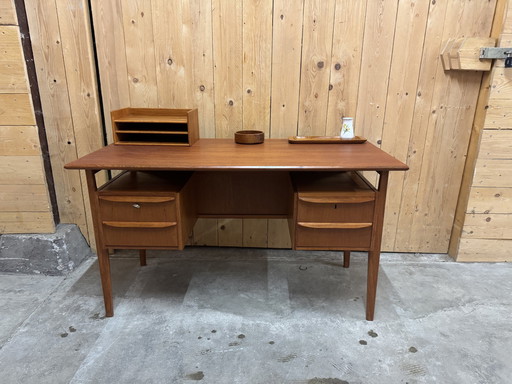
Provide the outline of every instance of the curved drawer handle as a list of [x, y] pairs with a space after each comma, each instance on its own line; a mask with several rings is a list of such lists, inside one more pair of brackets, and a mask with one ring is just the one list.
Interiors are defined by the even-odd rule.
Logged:
[[161, 203], [174, 201], [176, 198], [171, 196], [167, 197], [163, 197], [141, 196], [102, 196], [100, 195], [98, 199], [111, 202], [119, 202], [132, 203], [137, 202], [142, 203], [140, 202], [149, 203]]
[[306, 222], [298, 222], [297, 224], [302, 227], [316, 229], [360, 229], [372, 227], [372, 223], [326, 223]]
[[330, 197], [309, 197], [299, 196], [299, 200], [305, 202], [309, 203], [326, 204], [357, 203], [363, 203], [375, 201], [375, 197], [369, 196], [354, 196], [340, 197], [342, 196], [334, 197], [336, 196]]
[[153, 228], [157, 229], [166, 228], [172, 227], [178, 224], [175, 222], [129, 222], [107, 221], [102, 221], [105, 226], [117, 228]]

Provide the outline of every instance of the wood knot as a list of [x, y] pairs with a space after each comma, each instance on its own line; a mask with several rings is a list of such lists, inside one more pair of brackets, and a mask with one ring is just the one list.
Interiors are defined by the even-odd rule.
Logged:
[[340, 70], [341, 68], [341, 64], [340, 63], [336, 63], [335, 66], [335, 70]]
[[133, 80], [133, 83], [138, 83], [139, 81], [139, 79], [137, 78], [133, 78], [132, 82]]
[[228, 102], [229, 106], [233, 106], [234, 105], [234, 101], [233, 100], [229, 100]]
[[380, 145], [382, 144], [382, 140], [377, 140], [377, 144]]
[[330, 92], [333, 88], [333, 85], [331, 84], [329, 84], [329, 90]]
[[169, 66], [173, 64], [173, 60], [170, 58], [168, 58], [167, 63]]
[[252, 93], [251, 89], [248, 89], [246, 90], [247, 94], [251, 94]]
[[205, 86], [204, 85], [200, 85], [199, 88], [200, 91], [203, 92], [205, 91]]
[[323, 61], [319, 61], [317, 64], [317, 67], [321, 69], [325, 66], [323, 65], [325, 65]]
[[280, 16], [281, 21], [282, 20], [284, 19], [284, 15], [282, 13]]

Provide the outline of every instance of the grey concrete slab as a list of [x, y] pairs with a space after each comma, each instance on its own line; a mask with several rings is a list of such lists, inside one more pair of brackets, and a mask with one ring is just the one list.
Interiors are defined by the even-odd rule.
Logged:
[[[442, 255], [382, 255], [375, 322], [364, 321], [366, 274], [365, 254], [355, 254], [350, 269], [342, 268], [340, 254], [332, 252], [298, 252], [269, 250], [189, 248], [183, 252], [148, 252], [148, 267], [139, 267], [136, 253], [124, 251], [112, 258], [115, 317], [105, 319], [96, 262], [88, 261], [78, 270], [56, 283], [40, 282], [45, 286], [58, 288], [42, 290], [31, 314], [6, 340], [0, 350], [0, 383], [6, 383], [323, 383], [508, 383], [512, 369], [512, 329], [510, 325], [512, 305], [512, 266], [508, 264], [456, 264]], [[4, 311], [4, 316], [18, 316]]]

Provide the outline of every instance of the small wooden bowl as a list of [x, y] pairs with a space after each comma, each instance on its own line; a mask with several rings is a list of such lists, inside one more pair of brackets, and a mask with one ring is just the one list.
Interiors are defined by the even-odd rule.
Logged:
[[235, 142], [239, 144], [259, 144], [264, 142], [264, 132], [255, 130], [242, 130], [244, 131], [239, 131], [235, 133]]

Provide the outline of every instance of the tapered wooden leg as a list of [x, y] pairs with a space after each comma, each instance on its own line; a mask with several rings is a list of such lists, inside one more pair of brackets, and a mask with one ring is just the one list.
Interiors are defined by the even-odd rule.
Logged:
[[145, 249], [141, 249], [140, 251], [139, 249], [140, 264], [141, 266], [145, 266], [147, 265], [146, 260], [146, 251]]
[[366, 314], [366, 320], [373, 321], [374, 317], [377, 287], [379, 267], [380, 255], [380, 251], [370, 251], [368, 254], [368, 263], [367, 286], [367, 291]]
[[344, 251], [343, 262], [343, 267], [345, 268], [349, 268], [350, 264], [350, 251]]
[[100, 271], [101, 281], [103, 293], [106, 317], [113, 317], [113, 306], [112, 289], [110, 267], [110, 261], [107, 249], [98, 249], [98, 259]]

